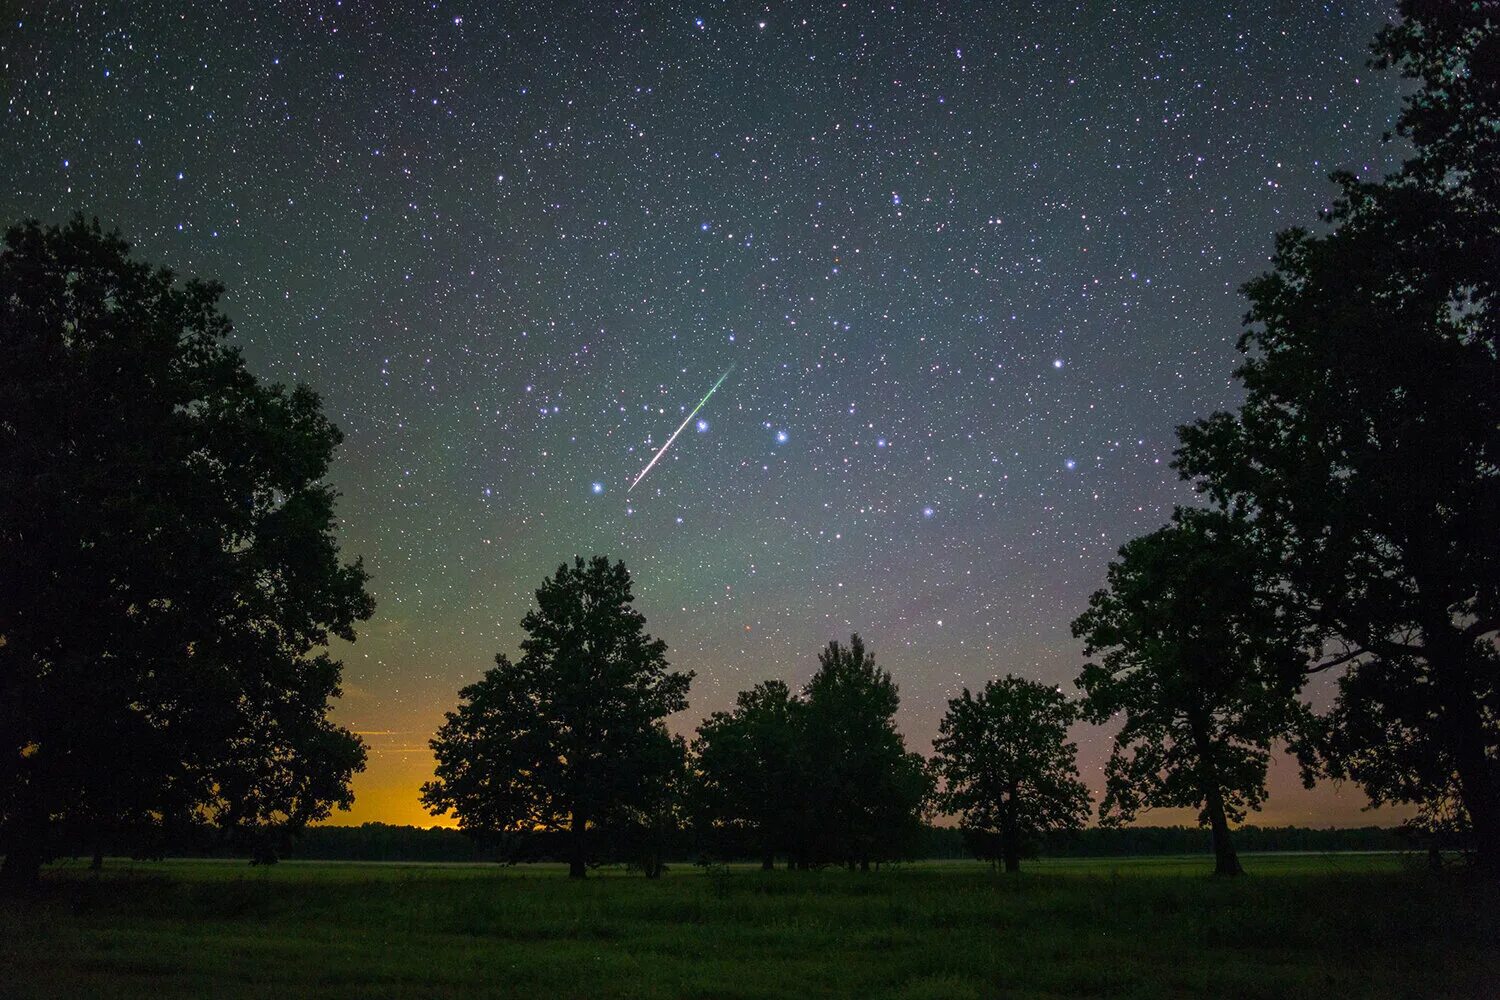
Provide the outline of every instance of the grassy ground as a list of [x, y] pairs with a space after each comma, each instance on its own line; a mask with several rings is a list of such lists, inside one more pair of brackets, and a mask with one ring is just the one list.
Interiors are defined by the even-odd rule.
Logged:
[[1214, 880], [1203, 858], [1040, 862], [1013, 879], [970, 863], [933, 863], [859, 874], [731, 871], [711, 875], [684, 865], [655, 882], [606, 870], [578, 885], [557, 868], [289, 862], [264, 870], [233, 862], [112, 863], [97, 877], [77, 866], [53, 867], [37, 899], [0, 903], [0, 995], [19, 997], [477, 997], [737, 997], [831, 996], [913, 998], [1121, 996], [1140, 997], [1376, 997], [1495, 996], [1500, 989], [1500, 907], [1493, 896], [1461, 881], [1408, 870], [1392, 855], [1247, 856], [1250, 875], [1240, 880]]

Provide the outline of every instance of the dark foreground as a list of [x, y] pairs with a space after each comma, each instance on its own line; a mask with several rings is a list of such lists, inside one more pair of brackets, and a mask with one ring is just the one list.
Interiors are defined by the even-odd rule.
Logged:
[[554, 868], [292, 862], [263, 870], [232, 862], [113, 863], [97, 878], [78, 866], [52, 868], [36, 899], [0, 902], [0, 995], [22, 997], [603, 997], [746, 997], [823, 996], [929, 998], [1000, 997], [1484, 997], [1500, 988], [1500, 931], [1494, 897], [1460, 880], [1409, 870], [1393, 855], [1247, 856], [1248, 877], [1234, 882], [1209, 878], [1204, 858], [1043, 862], [1014, 879], [969, 863], [932, 863], [870, 873], [704, 872], [683, 865], [656, 882], [606, 871], [579, 885]]

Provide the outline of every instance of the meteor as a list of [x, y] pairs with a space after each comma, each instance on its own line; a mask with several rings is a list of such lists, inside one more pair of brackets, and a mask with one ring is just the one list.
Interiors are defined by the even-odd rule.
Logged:
[[713, 394], [733, 371], [735, 366], [731, 365], [719, 378], [673, 433], [636, 477], [627, 489], [627, 493], [633, 490], [636, 486], [647, 474], [706, 403]]

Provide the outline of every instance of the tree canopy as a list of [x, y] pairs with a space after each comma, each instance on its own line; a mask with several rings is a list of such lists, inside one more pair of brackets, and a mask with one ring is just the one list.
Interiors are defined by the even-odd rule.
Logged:
[[1402, 20], [1377, 36], [1376, 61], [1415, 81], [1396, 128], [1414, 152], [1399, 172], [1376, 182], [1335, 174], [1340, 191], [1323, 234], [1295, 228], [1279, 235], [1271, 270], [1246, 285], [1250, 309], [1240, 344], [1245, 402], [1237, 413], [1218, 413], [1182, 429], [1176, 466], [1218, 502], [1250, 515], [1263, 538], [1283, 556], [1287, 584], [1349, 665], [1321, 752], [1330, 771], [1359, 779], [1375, 800], [1422, 802], [1456, 789], [1474, 827], [1481, 862], [1500, 871], [1500, 664], [1494, 641], [1500, 622], [1500, 323], [1495, 306], [1500, 263], [1500, 14], [1494, 3], [1408, 2], [1401, 3]]
[[351, 802], [349, 779], [364, 766], [364, 747], [354, 735], [328, 721], [330, 700], [338, 696], [341, 664], [320, 650], [334, 636], [352, 641], [354, 624], [373, 612], [362, 564], [341, 562], [335, 536], [334, 490], [323, 481], [340, 436], [310, 388], [263, 383], [247, 370], [217, 303], [222, 289], [212, 282], [186, 281], [134, 259], [123, 239], [77, 217], [59, 228], [30, 223], [9, 229], [0, 256], [0, 833], [7, 880], [31, 881], [42, 861], [62, 850], [144, 842], [173, 824], [208, 820], [256, 837], [272, 826], [295, 829]]
[[912, 856], [922, 838], [924, 814], [931, 795], [931, 780], [921, 755], [908, 752], [894, 719], [900, 701], [896, 686], [855, 634], [847, 646], [834, 640], [819, 653], [819, 668], [800, 694], [774, 679], [739, 694], [733, 711], [715, 713], [701, 724], [694, 745], [698, 804], [695, 816], [711, 842], [731, 853], [748, 848], [770, 869], [778, 853], [786, 854], [790, 867], [805, 868], [834, 863], [866, 869], [873, 863]]
[[1093, 594], [1087, 610], [1073, 623], [1073, 631], [1097, 660], [1086, 665], [1076, 682], [1085, 694], [1084, 715], [1097, 724], [1124, 715], [1106, 771], [1107, 787], [1100, 814], [1102, 822], [1129, 822], [1142, 808], [1195, 807], [1214, 834], [1217, 872], [1238, 875], [1240, 867], [1227, 826], [1263, 803], [1270, 746], [1275, 739], [1294, 734], [1299, 711], [1295, 697], [1306, 655], [1300, 617], [1289, 613], [1277, 588], [1277, 568], [1243, 520], [1216, 510], [1178, 510], [1170, 525], [1126, 544], [1108, 568], [1108, 587]]
[[815, 861], [834, 861], [867, 869], [872, 861], [902, 857], [910, 840], [917, 835], [931, 792], [931, 780], [921, 755], [908, 752], [895, 722], [900, 693], [889, 672], [878, 667], [859, 635], [852, 635], [847, 646], [832, 640], [819, 654], [819, 667], [805, 688], [804, 733], [808, 801], [818, 820], [806, 848]]
[[437, 759], [436, 778], [422, 787], [422, 802], [437, 816], [453, 811], [463, 829], [478, 833], [567, 829], [571, 838], [570, 875], [581, 878], [598, 853], [588, 831], [609, 829], [628, 813], [650, 814], [676, 766], [662, 720], [685, 707], [692, 674], [668, 669], [665, 643], [646, 633], [644, 617], [633, 607], [632, 579], [624, 564], [598, 556], [563, 565], [536, 591], [536, 605], [523, 617], [522, 657], [514, 663], [502, 653], [483, 678], [459, 691], [461, 702], [430, 743]]
[[944, 785], [936, 800], [941, 809], [956, 814], [978, 856], [1002, 859], [1007, 871], [1018, 871], [1022, 854], [1033, 850], [1050, 831], [1080, 829], [1092, 814], [1089, 792], [1077, 774], [1076, 745], [1067, 740], [1068, 728], [1076, 717], [1076, 709], [1059, 690], [1038, 682], [1009, 675], [989, 682], [976, 697], [967, 689], [950, 701], [934, 745], [933, 769]]
[[808, 783], [803, 748], [803, 703], [782, 680], [769, 680], [738, 694], [734, 710], [714, 713], [700, 725], [693, 747], [699, 779], [699, 822], [745, 829], [757, 848], [764, 868], [772, 868], [777, 853], [791, 853], [803, 838], [799, 830], [804, 824], [803, 807]]

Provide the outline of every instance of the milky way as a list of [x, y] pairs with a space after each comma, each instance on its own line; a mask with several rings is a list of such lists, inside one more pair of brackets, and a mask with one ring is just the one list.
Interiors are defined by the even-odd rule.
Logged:
[[[373, 751], [354, 818], [417, 819], [416, 788], [432, 767], [424, 743], [461, 686], [518, 643], [518, 623], [539, 580], [573, 553], [621, 557], [636, 576], [640, 607], [678, 665], [698, 673], [683, 728], [766, 676], [805, 681], [827, 639], [859, 630], [902, 686], [904, 729], [925, 750], [947, 697], [1007, 670], [1070, 686], [1081, 656], [1067, 629], [1122, 541], [1158, 526], [1191, 494], [1168, 467], [1176, 424], [1235, 401], [1233, 347], [1244, 306], [1235, 289], [1264, 266], [1275, 229], [1316, 222], [1336, 166], [1375, 175], [1400, 153], [1379, 141], [1398, 107], [1399, 84], [1366, 68], [1366, 41], [1392, 12], [1387, 5], [950, 4], [610, 8], [563, 18], [544, 5], [430, 3], [417, 13], [374, 13], [368, 4], [237, 5], [130, 3], [69, 11], [22, 3], [1, 28], [5, 219], [85, 211], [121, 228], [145, 258], [226, 282], [226, 305], [253, 368], [271, 378], [312, 383], [347, 436], [335, 466], [346, 551], [364, 554], [380, 609], [346, 657], [342, 722], [367, 733]], [[628, 495], [625, 487], [714, 376], [735, 365], [733, 392]], [[1271, 818], [1351, 817], [1359, 799], [1297, 798], [1279, 766]], [[1097, 787], [1106, 738], [1080, 729], [1087, 775]]]

